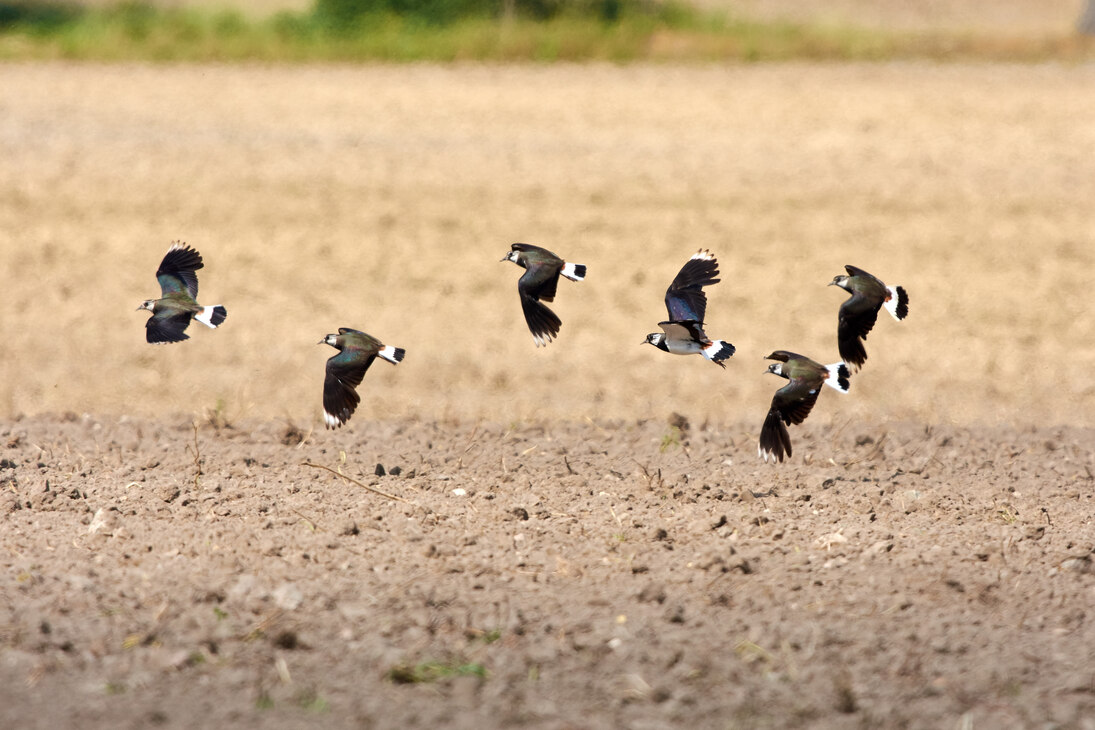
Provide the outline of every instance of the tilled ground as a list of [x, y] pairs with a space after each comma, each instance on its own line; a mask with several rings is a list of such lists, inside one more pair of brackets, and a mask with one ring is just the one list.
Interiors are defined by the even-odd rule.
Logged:
[[756, 459], [755, 424], [553, 421], [510, 427], [485, 422], [359, 421], [338, 432], [308, 433], [281, 421], [194, 426], [190, 421], [38, 416], [0, 422], [0, 470], [4, 587], [0, 594], [0, 725], [7, 727], [195, 727], [395, 726], [600, 728], [719, 727], [1092, 727], [1095, 716], [1095, 526], [1095, 430], [1078, 428], [996, 429], [874, 423], [832, 428], [810, 422], [792, 430], [796, 457], [777, 467]]

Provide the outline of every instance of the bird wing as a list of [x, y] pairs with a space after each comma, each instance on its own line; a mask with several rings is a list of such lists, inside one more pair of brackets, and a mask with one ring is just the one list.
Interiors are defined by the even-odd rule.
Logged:
[[553, 301], [556, 294], [561, 264], [555, 265], [548, 263], [529, 261], [525, 272], [518, 281], [518, 289], [522, 296], [538, 300]]
[[865, 278], [876, 279], [872, 274], [852, 265], [845, 265], [845, 269], [848, 275], [854, 277], [861, 277]]
[[860, 367], [868, 357], [861, 340], [866, 338], [875, 325], [882, 301], [875, 301], [859, 292], [855, 293], [843, 302], [839, 310], [838, 321], [838, 349], [842, 360]]
[[327, 360], [323, 394], [323, 409], [340, 425], [348, 420], [361, 400], [355, 389], [361, 382], [366, 372], [376, 357], [375, 353], [369, 355], [355, 348], [345, 347], [342, 351]]
[[770, 410], [778, 412], [781, 419], [788, 424], [801, 424], [810, 413], [819, 395], [820, 386], [812, 386], [804, 380], [799, 378], [793, 378], [788, 384], [781, 388], [774, 394]]
[[163, 298], [175, 294], [185, 292], [192, 298], [197, 298], [198, 284], [196, 271], [204, 266], [200, 253], [188, 246], [181, 246], [175, 245], [167, 252], [156, 273], [156, 277], [161, 287]]
[[659, 326], [665, 333], [667, 339], [675, 341], [694, 341], [700, 343], [705, 343], [710, 342], [702, 328], [702, 322], [691, 320], [684, 320], [682, 321], [668, 321], [658, 322]]
[[182, 341], [190, 338], [184, 333], [191, 320], [191, 313], [187, 311], [171, 310], [162, 310], [153, 314], [146, 322], [146, 338], [148, 343], [170, 343]]
[[675, 321], [691, 320], [700, 322], [704, 320], [707, 302], [703, 287], [720, 282], [717, 277], [719, 273], [717, 260], [709, 254], [702, 256], [698, 254], [685, 263], [666, 291], [665, 302], [670, 320]]
[[766, 461], [770, 458], [783, 462], [784, 456], [790, 457], [792, 453], [792, 446], [789, 433], [778, 410], [773, 406], [767, 414], [760, 433], [759, 444], [759, 453]]
[[561, 320], [551, 310], [534, 298], [527, 295], [522, 291], [520, 297], [525, 320], [538, 345], [546, 345], [557, 335], [561, 326]]

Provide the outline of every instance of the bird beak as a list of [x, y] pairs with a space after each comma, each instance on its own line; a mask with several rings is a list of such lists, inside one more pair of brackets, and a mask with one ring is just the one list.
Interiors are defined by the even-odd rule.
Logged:
[[509, 257], [507, 256], [500, 260], [500, 262], [505, 262], [509, 260]]
[[326, 338], [325, 338], [323, 339], [322, 339], [318, 342], [315, 344], [325, 344], [326, 340]]

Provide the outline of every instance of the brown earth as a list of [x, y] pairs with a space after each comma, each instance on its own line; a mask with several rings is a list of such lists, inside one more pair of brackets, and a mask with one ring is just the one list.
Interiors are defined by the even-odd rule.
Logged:
[[[775, 469], [756, 460], [750, 428], [608, 422], [509, 427], [438, 422], [362, 422], [352, 431], [306, 434], [272, 422], [195, 430], [186, 421], [39, 417], [6, 424], [0, 432], [5, 584], [0, 620], [0, 724], [6, 727], [244, 727], [248, 726], [645, 728], [686, 727], [1091, 727], [1095, 712], [1095, 563], [1093, 430], [931, 427], [912, 423], [859, 424], [838, 432], [805, 427], [796, 434], [802, 460]], [[355, 484], [307, 463], [340, 468]]]
[[[1095, 448], [1095, 322], [1087, 296], [1095, 269], [1094, 66], [899, 65], [258, 67], [29, 64], [0, 65], [0, 504], [4, 587], [0, 594], [0, 726], [333, 726], [745, 727], [762, 726], [1095, 727], [1093, 463]], [[756, 432], [779, 380], [763, 374], [766, 353], [782, 347], [833, 362], [839, 291], [824, 285], [851, 262], [910, 289], [911, 317], [899, 325], [883, 314], [848, 397], [825, 391], [806, 424], [792, 429], [795, 458], [777, 467], [756, 459]], [[638, 345], [664, 315], [663, 288], [697, 247], [717, 253], [724, 281], [709, 290], [708, 332], [739, 347], [726, 370]], [[217, 332], [193, 324], [188, 343], [149, 347], [136, 305], [157, 292], [153, 271], [171, 241], [180, 237], [204, 253], [200, 300], [227, 305], [229, 318]], [[409, 351], [400, 366], [375, 365], [360, 388], [366, 402], [344, 430], [323, 431], [319, 398], [327, 349], [314, 343], [339, 326], [359, 327]], [[565, 323], [557, 343], [537, 350], [520, 317], [514, 265], [498, 262], [514, 239], [538, 243], [590, 267], [585, 283], [563, 282], [553, 307]], [[304, 461], [336, 469], [405, 501], [380, 496]], [[377, 462], [400, 475], [373, 476]]]

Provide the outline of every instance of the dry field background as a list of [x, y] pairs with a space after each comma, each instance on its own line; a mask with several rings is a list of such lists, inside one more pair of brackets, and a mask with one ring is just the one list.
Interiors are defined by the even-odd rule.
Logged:
[[[530, 727], [555, 728], [911, 727], [1092, 728], [1095, 559], [1092, 501], [1095, 335], [1089, 296], [1095, 261], [1095, 66], [896, 65], [311, 67], [12, 64], [0, 66], [0, 534], [0, 727]], [[911, 314], [901, 325], [882, 314], [848, 398], [825, 392], [807, 423], [792, 430], [796, 457], [777, 467], [756, 459], [755, 436], [778, 380], [762, 373], [768, 351], [784, 347], [832, 361], [840, 292], [825, 284], [852, 262], [910, 290]], [[709, 290], [709, 332], [739, 346], [725, 372], [698, 358], [675, 358], [638, 344], [663, 316], [664, 286], [697, 247], [719, 255], [724, 281]], [[147, 346], [137, 305], [157, 292], [153, 272], [172, 239], [184, 239], [204, 253], [200, 301], [228, 306], [226, 325], [174, 346]], [[409, 350], [399, 367], [376, 364], [360, 388], [367, 401], [344, 430], [322, 431], [323, 334], [348, 324]], [[536, 350], [520, 315], [514, 265], [498, 262], [514, 239], [542, 244], [590, 267], [586, 282], [559, 284], [560, 339]], [[388, 500], [303, 462], [330, 466], [407, 501]], [[676, 431], [666, 421], [676, 411], [692, 424]]]
[[[0, 369], [0, 412], [9, 416], [47, 412], [153, 415], [219, 410], [228, 418], [285, 418], [307, 428], [320, 423], [320, 391], [327, 349], [314, 343], [339, 326], [359, 327], [409, 351], [400, 367], [376, 366], [362, 385], [368, 401], [356, 418], [661, 418], [677, 409], [697, 419], [761, 420], [778, 380], [764, 374], [763, 355], [780, 347], [835, 361], [835, 321], [842, 293], [825, 284], [851, 262], [910, 290], [911, 316], [900, 326], [884, 315], [867, 343], [870, 360], [848, 398], [822, 397], [814, 417], [820, 424], [868, 415], [933, 422], [1092, 423], [1095, 334], [1088, 293], [1095, 264], [1095, 164], [1095, 67], [901, 65], [436, 67], [287, 67], [8, 65], [0, 69], [0, 248], [5, 282]], [[709, 291], [709, 331], [739, 347], [725, 372], [697, 358], [677, 359], [638, 344], [664, 315], [663, 290], [683, 261], [700, 246], [718, 255], [724, 281]], [[230, 318], [217, 332], [193, 326], [184, 345], [147, 346], [137, 303], [158, 293], [153, 271], [174, 238], [194, 244], [205, 256], [200, 301], [227, 305]], [[562, 282], [554, 308], [564, 323], [559, 341], [536, 350], [523, 322], [515, 288], [519, 269], [499, 260], [515, 239], [538, 243], [590, 268], [586, 283]]]

